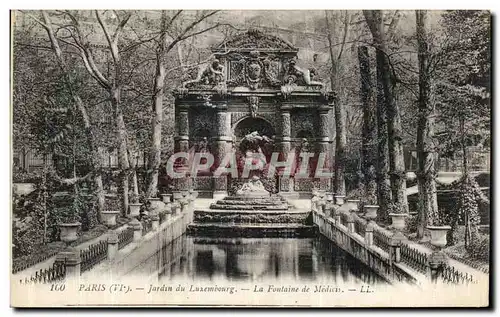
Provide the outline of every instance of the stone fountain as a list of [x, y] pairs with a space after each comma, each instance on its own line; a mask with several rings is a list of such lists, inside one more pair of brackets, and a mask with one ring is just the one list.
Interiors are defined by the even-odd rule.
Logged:
[[[282, 237], [309, 236], [313, 234], [313, 225], [308, 221], [309, 211], [297, 209], [284, 198], [276, 194], [271, 194], [264, 186], [261, 180], [263, 169], [253, 170], [251, 175], [235, 193], [211, 204], [209, 208], [194, 210], [194, 223], [188, 228], [191, 234], [214, 236]], [[262, 153], [261, 147], [271, 139], [260, 135], [256, 132], [252, 132], [243, 138], [240, 148], [246, 157], [255, 153]]]

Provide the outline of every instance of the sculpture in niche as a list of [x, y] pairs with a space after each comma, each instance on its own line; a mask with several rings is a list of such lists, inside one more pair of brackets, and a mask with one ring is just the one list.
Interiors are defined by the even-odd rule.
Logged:
[[272, 139], [264, 135], [261, 136], [257, 131], [254, 131], [244, 136], [240, 143], [240, 148], [241, 152], [246, 153], [250, 152], [263, 153], [263, 148], [265, 148], [266, 144], [271, 143], [272, 143]]
[[198, 143], [197, 148], [197, 152], [202, 153], [207, 153], [209, 152], [208, 147], [208, 141], [207, 137], [202, 137], [202, 138]]
[[309, 165], [307, 166], [305, 171], [301, 171], [303, 159], [303, 157], [299, 154], [304, 153], [310, 153], [310, 146], [307, 138], [302, 138], [299, 145], [297, 146], [295, 156], [296, 164], [294, 172], [294, 174], [299, 173], [309, 175], [310, 173], [310, 167]]
[[249, 107], [252, 119], [253, 117], [254, 119], [257, 115], [257, 112], [259, 108], [259, 104], [260, 98], [257, 96], [248, 96], [247, 99], [249, 103]]

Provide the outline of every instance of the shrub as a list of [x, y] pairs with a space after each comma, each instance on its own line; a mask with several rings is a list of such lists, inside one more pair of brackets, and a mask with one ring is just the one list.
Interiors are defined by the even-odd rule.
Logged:
[[470, 246], [471, 246], [468, 250], [469, 255], [474, 259], [482, 261], [487, 262], [489, 261], [490, 240], [489, 236], [485, 236], [483, 237], [477, 236], [476, 238], [472, 239]]

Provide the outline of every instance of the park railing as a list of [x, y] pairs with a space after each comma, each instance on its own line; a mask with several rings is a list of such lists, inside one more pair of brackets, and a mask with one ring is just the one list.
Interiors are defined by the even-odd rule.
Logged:
[[354, 226], [355, 232], [359, 235], [364, 236], [367, 224], [367, 221], [356, 214], [353, 214]]
[[383, 250], [388, 253], [390, 252], [391, 244], [391, 236], [389, 236], [386, 232], [381, 230], [376, 226], [373, 231], [373, 241], [374, 245], [375, 245]]
[[406, 264], [412, 268], [424, 274], [428, 273], [427, 272], [428, 261], [428, 257], [426, 253], [421, 252], [414, 248], [412, 248], [406, 244], [401, 244], [401, 260]]
[[64, 262], [55, 262], [52, 266], [47, 269], [41, 269], [35, 272], [35, 274], [29, 277], [25, 277], [24, 279], [20, 279], [20, 284], [36, 284], [40, 283], [42, 284], [49, 283], [65, 279], [66, 270], [66, 266]]
[[12, 273], [15, 274], [26, 269], [44, 261], [56, 255], [59, 251], [60, 250], [55, 250], [42, 256], [38, 257], [34, 259], [24, 261], [21, 263], [17, 263], [13, 265]]
[[121, 231], [118, 235], [118, 249], [121, 249], [133, 241], [134, 231], [132, 228], [128, 228], [126, 229]]
[[96, 265], [107, 258], [108, 250], [108, 241], [101, 241], [91, 245], [87, 248], [83, 250], [80, 250], [81, 264], [81, 272], [85, 272], [85, 271], [89, 270]]
[[440, 276], [442, 281], [449, 284], [467, 284], [471, 283], [476, 284], [477, 282], [473, 277], [471, 274], [465, 273], [460, 272], [457, 270], [452, 266], [445, 264], [442, 271]]

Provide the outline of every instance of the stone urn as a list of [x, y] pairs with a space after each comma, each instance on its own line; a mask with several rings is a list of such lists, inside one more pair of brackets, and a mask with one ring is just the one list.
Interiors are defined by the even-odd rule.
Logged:
[[173, 193], [173, 200], [174, 202], [177, 201], [183, 197], [183, 196], [182, 192], [178, 191], [174, 192]]
[[189, 205], [189, 200], [186, 198], [181, 198], [179, 201], [179, 202], [181, 209], [181, 213], [186, 213]]
[[451, 228], [451, 226], [429, 226], [425, 227], [429, 230], [431, 237], [431, 245], [441, 248], [445, 247], [447, 244], [447, 233]]
[[336, 195], [334, 196], [335, 200], [335, 204], [340, 206], [344, 205], [345, 201], [345, 195]]
[[326, 200], [330, 202], [334, 202], [332, 201], [334, 200], [333, 193], [329, 192], [326, 192]]
[[119, 216], [120, 211], [114, 210], [106, 210], [101, 212], [101, 218], [103, 222], [107, 227], [111, 227], [116, 225], [116, 221], [118, 214]]
[[364, 216], [365, 218], [371, 220], [375, 219], [377, 217], [377, 213], [379, 206], [377, 205], [365, 205], [363, 206]]
[[161, 198], [151, 197], [147, 199], [151, 204], [151, 209], [157, 212], [159, 212], [159, 210], [163, 208], [163, 202], [159, 199]]
[[392, 222], [392, 227], [393, 227], [398, 230], [403, 230], [406, 226], [406, 219], [408, 216], [408, 214], [404, 213], [389, 213], [390, 218], [391, 216]]
[[60, 240], [64, 242], [68, 245], [72, 242], [76, 241], [78, 238], [77, 234], [79, 227], [80, 229], [81, 223], [79, 222], [74, 222], [72, 223], [65, 223], [59, 224], [60, 232]]
[[170, 203], [172, 199], [172, 194], [161, 194], [162, 202], [166, 204]]
[[129, 212], [129, 217], [131, 218], [135, 218], [139, 216], [140, 214], [140, 209], [142, 205], [143, 204], [137, 203], [130, 203], [129, 206], [130, 214]]
[[359, 206], [360, 200], [356, 199], [348, 199], [345, 204], [347, 207], [349, 211], [359, 212]]

